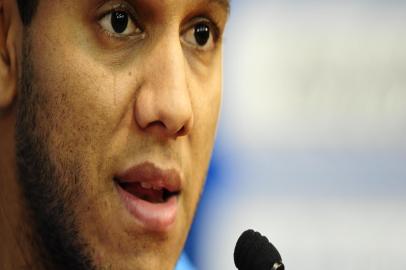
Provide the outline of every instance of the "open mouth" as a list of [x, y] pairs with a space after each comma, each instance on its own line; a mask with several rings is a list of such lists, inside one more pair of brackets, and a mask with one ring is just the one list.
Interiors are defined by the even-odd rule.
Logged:
[[150, 183], [142, 182], [127, 182], [119, 180], [120, 179], [115, 179], [117, 183], [123, 190], [132, 195], [142, 200], [152, 203], [156, 204], [163, 203], [167, 202], [171, 197], [179, 195], [179, 192], [170, 192], [167, 188], [156, 186]]
[[181, 192], [182, 188], [182, 182], [180, 174], [176, 169], [162, 169], [150, 162], [145, 162], [128, 169], [114, 177], [118, 192], [123, 204], [130, 214], [135, 220], [138, 225], [149, 231], [160, 232], [169, 232], [173, 226], [177, 218]]

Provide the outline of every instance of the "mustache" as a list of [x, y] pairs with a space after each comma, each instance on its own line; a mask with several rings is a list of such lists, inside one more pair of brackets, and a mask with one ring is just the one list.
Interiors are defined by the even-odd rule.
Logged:
[[[119, 162], [117, 163], [124, 163], [128, 162], [133, 163], [139, 163], [146, 160], [151, 160], [159, 164], [175, 164], [181, 168], [183, 167], [185, 155], [189, 154], [182, 151], [182, 146], [177, 143], [180, 141], [158, 141], [155, 139], [147, 136], [145, 137], [135, 137], [127, 140], [127, 141], [124, 145], [123, 149], [116, 154]], [[114, 152], [114, 148], [110, 150]]]

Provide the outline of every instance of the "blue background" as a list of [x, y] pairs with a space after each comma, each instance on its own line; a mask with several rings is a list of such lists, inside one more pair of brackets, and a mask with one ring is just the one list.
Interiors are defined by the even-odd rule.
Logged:
[[253, 228], [267, 235], [280, 251], [288, 269], [353, 269], [364, 270], [383, 269], [406, 270], [406, 135], [406, 1], [348, 1], [331, 0], [327, 1], [293, 0], [277, 1], [253, 0], [249, 1], [232, 1], [232, 11], [224, 41], [224, 90], [223, 105], [216, 145], [204, 195], [186, 246], [186, 252], [197, 268], [215, 270], [234, 269], [233, 252], [236, 241], [241, 232], [248, 228]]

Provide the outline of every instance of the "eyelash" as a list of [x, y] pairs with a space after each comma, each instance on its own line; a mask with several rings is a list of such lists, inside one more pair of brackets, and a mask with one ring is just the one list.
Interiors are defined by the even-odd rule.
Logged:
[[115, 12], [124, 12], [128, 14], [134, 22], [137, 22], [136, 16], [136, 12], [135, 11], [128, 3], [124, 2], [119, 2], [121, 3], [113, 4], [112, 3], [111, 8], [108, 9], [99, 16], [98, 20], [102, 19], [105, 16], [110, 13]]
[[212, 30], [213, 38], [214, 42], [216, 42], [217, 43], [221, 37], [221, 31], [218, 22], [210, 16], [206, 14], [203, 14], [195, 17], [196, 19], [191, 26], [193, 26], [200, 22], [204, 22], [208, 24]]
[[[106, 16], [111, 13], [116, 12], [123, 12], [127, 13], [134, 24], [140, 31], [143, 34], [145, 34], [145, 29], [142, 24], [140, 24], [135, 11], [133, 7], [132, 7], [126, 2], [122, 2], [111, 6], [112, 7], [104, 12], [98, 17], [98, 21], [99, 21]], [[202, 22], [207, 23], [212, 31], [213, 39], [216, 45], [218, 43], [221, 37], [221, 31], [218, 22], [208, 14], [203, 13], [193, 17], [192, 21], [185, 30], [180, 33], [182, 34], [189, 30], [189, 29], [197, 24]], [[116, 35], [110, 32], [105, 30], [100, 26], [101, 30], [110, 38], [121, 39], [127, 39], [132, 37], [130, 36], [126, 36]]]
[[[128, 14], [129, 18], [135, 26], [139, 29], [141, 33], [144, 33], [144, 29], [142, 25], [140, 24], [135, 11], [129, 4], [125, 2], [121, 2], [121, 3], [116, 4], [101, 14], [97, 19], [98, 22], [104, 18], [106, 16], [111, 13], [118, 12], [123, 12], [127, 14]], [[99, 24], [100, 27], [102, 31], [106, 33], [109, 37], [113, 38], [117, 38], [121, 39], [125, 38], [129, 38], [132, 36], [126, 36], [116, 35], [110, 32], [104, 30]]]

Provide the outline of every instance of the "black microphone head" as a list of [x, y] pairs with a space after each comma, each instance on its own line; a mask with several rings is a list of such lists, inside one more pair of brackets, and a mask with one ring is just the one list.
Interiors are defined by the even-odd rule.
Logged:
[[234, 252], [234, 260], [236, 267], [240, 270], [267, 270], [276, 269], [283, 270], [284, 268], [281, 257], [279, 253], [276, 248], [272, 245], [266, 237], [261, 235], [260, 233], [250, 229], [242, 233], [237, 242]]

